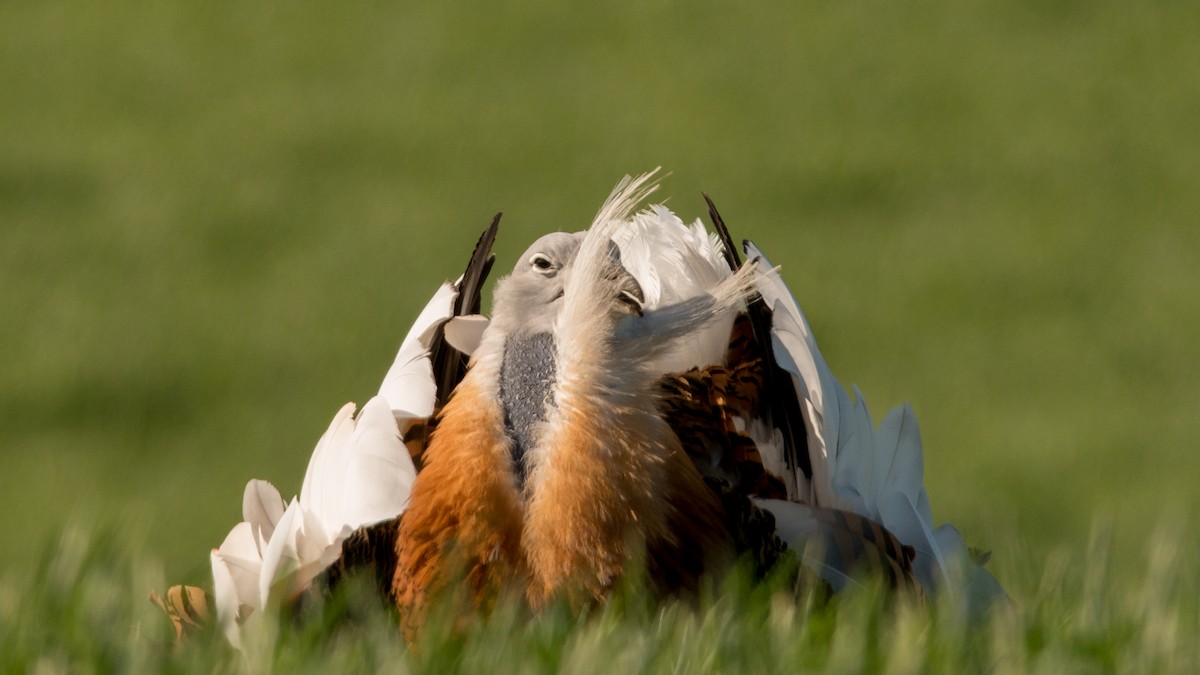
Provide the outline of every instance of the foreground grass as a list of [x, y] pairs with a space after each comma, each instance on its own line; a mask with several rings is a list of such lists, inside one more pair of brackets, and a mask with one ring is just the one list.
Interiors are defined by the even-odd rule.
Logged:
[[373, 672], [377, 671], [458, 672], [896, 672], [1190, 672], [1200, 665], [1200, 613], [1193, 570], [1197, 552], [1165, 534], [1152, 538], [1142, 575], [1108, 578], [1109, 549], [1103, 536], [1095, 536], [1088, 554], [1060, 553], [1044, 565], [1005, 578], [1014, 606], [968, 626], [949, 601], [929, 606], [889, 600], [875, 588], [824, 605], [794, 596], [781, 580], [753, 586], [737, 575], [695, 603], [650, 607], [633, 592], [583, 618], [558, 608], [531, 620], [510, 606], [452, 638], [447, 631], [431, 630], [416, 650], [410, 651], [400, 638], [394, 618], [351, 591], [297, 619], [266, 625], [243, 654], [232, 650], [218, 634], [206, 634], [177, 647], [166, 621], [146, 599], [148, 589], [165, 587], [161, 565], [118, 532], [89, 533], [71, 529], [45, 552], [36, 571], [9, 573], [0, 583], [0, 666], [6, 672]]

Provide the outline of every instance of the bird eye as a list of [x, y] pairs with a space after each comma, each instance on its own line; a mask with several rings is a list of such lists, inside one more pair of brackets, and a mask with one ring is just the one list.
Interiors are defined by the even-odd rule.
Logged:
[[537, 269], [541, 271], [547, 271], [553, 268], [553, 264], [549, 258], [542, 254], [536, 254], [530, 258], [530, 264]]

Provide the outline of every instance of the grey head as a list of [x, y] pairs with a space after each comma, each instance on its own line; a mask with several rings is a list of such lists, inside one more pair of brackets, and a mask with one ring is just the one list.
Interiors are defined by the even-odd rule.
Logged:
[[[586, 232], [569, 233], [557, 232], [540, 237], [520, 257], [511, 275], [499, 281], [494, 292], [492, 326], [507, 335], [514, 336], [548, 333], [553, 330], [555, 317], [561, 309], [566, 285], [576, 256]], [[614, 308], [617, 312], [640, 315], [643, 298], [642, 288], [621, 264], [619, 248], [610, 242], [609, 252], [612, 262], [607, 278], [613, 285], [616, 302]]]
[[496, 328], [510, 336], [549, 333], [553, 328], [554, 319], [562, 303], [566, 279], [584, 236], [584, 232], [572, 233], [557, 232], [540, 237], [521, 255], [511, 275], [496, 284], [492, 321]]

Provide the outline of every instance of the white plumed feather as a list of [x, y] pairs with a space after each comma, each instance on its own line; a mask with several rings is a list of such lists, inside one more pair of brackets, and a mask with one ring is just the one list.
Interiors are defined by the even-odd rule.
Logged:
[[772, 347], [777, 363], [790, 374], [802, 408], [812, 471], [811, 481], [805, 478], [798, 467], [786, 468], [782, 444], [774, 445], [775, 452], [763, 455], [767, 468], [784, 480], [790, 498], [826, 506], [831, 500], [832, 464], [835, 460], [830, 453], [837, 453], [838, 410], [835, 391], [841, 389], [826, 365], [804, 314], [779, 275], [759, 249], [751, 243], [747, 243], [746, 253], [760, 272], [756, 280], [757, 290], [773, 314], [771, 333]]
[[470, 355], [478, 348], [482, 340], [483, 333], [489, 323], [486, 317], [479, 315], [465, 315], [451, 318], [445, 325], [445, 338], [450, 345], [464, 354]]
[[[214, 602], [216, 609], [217, 625], [233, 646], [242, 648], [240, 631], [241, 607], [240, 598], [256, 595], [256, 587], [246, 588], [247, 595], [243, 597], [239, 591], [233, 565], [216, 549], [210, 553], [210, 562], [214, 580]], [[257, 572], [251, 578], [256, 582], [258, 577]]]
[[214, 555], [219, 555], [224, 565], [227, 580], [232, 586], [234, 597], [240, 600], [232, 606], [232, 610], [236, 614], [240, 604], [246, 604], [253, 608], [258, 608], [257, 585], [262, 563], [262, 551], [249, 522], [241, 522], [231, 530], [219, 548], [213, 551]]
[[269, 482], [255, 479], [248, 482], [243, 497], [243, 520], [252, 527], [255, 539], [259, 544], [260, 548], [265, 547], [265, 543], [270, 539], [274, 531], [275, 525], [283, 515], [286, 505], [277, 489]]
[[345, 476], [353, 443], [354, 426], [352, 417], [356, 406], [352, 403], [347, 403], [337, 413], [327, 430], [319, 440], [308, 465], [300, 494], [300, 507], [310, 512], [318, 514], [327, 531], [334, 533], [345, 519], [344, 506], [346, 485]]
[[804, 314], [777, 273], [769, 272], [770, 264], [756, 246], [747, 243], [747, 252], [764, 272], [757, 277], [757, 289], [773, 312], [772, 342], [778, 364], [791, 375], [805, 415], [812, 472], [808, 490], [799, 469], [785, 469], [781, 445], [769, 446], [763, 457], [766, 467], [784, 478], [790, 497], [820, 506], [851, 511], [880, 522], [903, 543], [917, 550], [913, 565], [915, 577], [929, 593], [944, 589], [951, 594], [965, 585], [975, 610], [981, 610], [1005, 593], [986, 570], [970, 561], [966, 548], [955, 529], [947, 525], [935, 531], [928, 497], [923, 484], [923, 451], [916, 415], [907, 403], [890, 411], [876, 431], [861, 391], [855, 386], [853, 400], [832, 374], [820, 352]]
[[383, 397], [376, 396], [365, 405], [357, 420], [353, 418], [354, 404], [347, 404], [339, 411], [319, 441], [309, 462], [300, 496], [285, 506], [276, 488], [264, 481], [253, 480], [248, 484], [243, 497], [244, 522], [238, 523], [211, 557], [219, 624], [235, 645], [240, 645], [239, 624], [274, 602], [289, 599], [309, 586], [314, 578], [339, 559], [343, 541], [358, 528], [399, 516], [404, 510], [417, 472], [397, 430], [391, 407]]
[[486, 317], [474, 315], [452, 318], [454, 302], [458, 296], [458, 283], [462, 281], [461, 277], [455, 282], [444, 282], [424, 308], [402, 342], [393, 364], [384, 378], [378, 393], [386, 399], [394, 415], [399, 428], [404, 429], [411, 420], [428, 418], [433, 414], [437, 392], [429, 356], [433, 340], [438, 328], [449, 321], [447, 337], [455, 348], [468, 355], [473, 352], [487, 323]]
[[[715, 236], [708, 233], [699, 221], [686, 225], [664, 205], [654, 205], [632, 216], [627, 224], [617, 229], [612, 238], [620, 250], [622, 264], [640, 284], [644, 295], [644, 310], [649, 311], [707, 294], [732, 275], [723, 255], [723, 248]], [[722, 362], [737, 308], [729, 307], [702, 329], [682, 339], [676, 348], [655, 362], [654, 367], [661, 372], [681, 372], [693, 367], [701, 367]]]
[[353, 434], [352, 447], [345, 475], [342, 526], [354, 529], [394, 517], [404, 511], [416, 474], [415, 466], [397, 430], [386, 400], [377, 396], [368, 401], [357, 418]]

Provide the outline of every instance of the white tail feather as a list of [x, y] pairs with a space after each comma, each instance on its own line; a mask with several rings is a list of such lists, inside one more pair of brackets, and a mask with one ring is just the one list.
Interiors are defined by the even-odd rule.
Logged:
[[354, 529], [395, 517], [404, 511], [416, 476], [415, 466], [396, 429], [387, 401], [378, 396], [371, 399], [363, 408], [356, 421], [349, 459], [344, 478], [343, 519], [342, 525]]
[[[715, 236], [708, 233], [699, 221], [686, 225], [664, 205], [653, 205], [631, 217], [627, 225], [617, 230], [613, 237], [621, 252], [622, 265], [638, 280], [644, 295], [644, 309], [648, 312], [698, 296], [710, 294], [715, 287], [733, 274], [723, 256], [723, 247]], [[700, 330], [682, 339], [672, 351], [656, 361], [653, 367], [661, 372], [680, 372], [692, 368], [722, 363], [735, 313], [731, 308]]]
[[[980, 607], [1004, 595], [992, 576], [972, 562], [953, 580], [950, 570], [966, 558], [966, 550], [956, 532], [942, 536], [934, 531], [928, 496], [923, 485], [923, 452], [916, 416], [908, 404], [891, 410], [876, 431], [862, 393], [855, 386], [853, 400], [832, 374], [818, 348], [807, 319], [777, 273], [766, 272], [757, 276], [758, 290], [773, 312], [772, 345], [778, 365], [790, 373], [805, 416], [812, 472], [810, 497], [815, 505], [852, 511], [881, 523], [903, 543], [915, 548], [914, 575], [928, 592], [944, 589], [951, 594], [967, 579], [973, 583], [972, 593], [989, 598]], [[781, 471], [791, 499], [806, 499], [805, 481], [799, 469], [785, 470], [780, 446], [767, 446], [775, 454], [764, 457], [764, 463], [771, 471]], [[753, 244], [747, 244], [747, 252], [763, 269], [770, 265]], [[956, 547], [948, 552], [946, 544]]]
[[384, 378], [378, 393], [387, 400], [399, 426], [403, 429], [410, 420], [428, 418], [433, 414], [437, 393], [430, 360], [430, 349], [436, 330], [452, 316], [454, 303], [458, 292], [455, 284], [445, 281], [424, 308], [402, 342], [393, 364]]
[[274, 486], [258, 480], [248, 483], [243, 499], [244, 522], [238, 524], [211, 555], [218, 619], [233, 644], [240, 645], [238, 624], [249, 612], [260, 611], [273, 602], [288, 599], [307, 588], [314, 578], [339, 558], [343, 541], [356, 529], [401, 515], [417, 472], [400, 438], [390, 406], [384, 397], [376, 396], [365, 405], [357, 420], [353, 418], [354, 403], [343, 405], [319, 441], [309, 463], [300, 496], [285, 507]]

